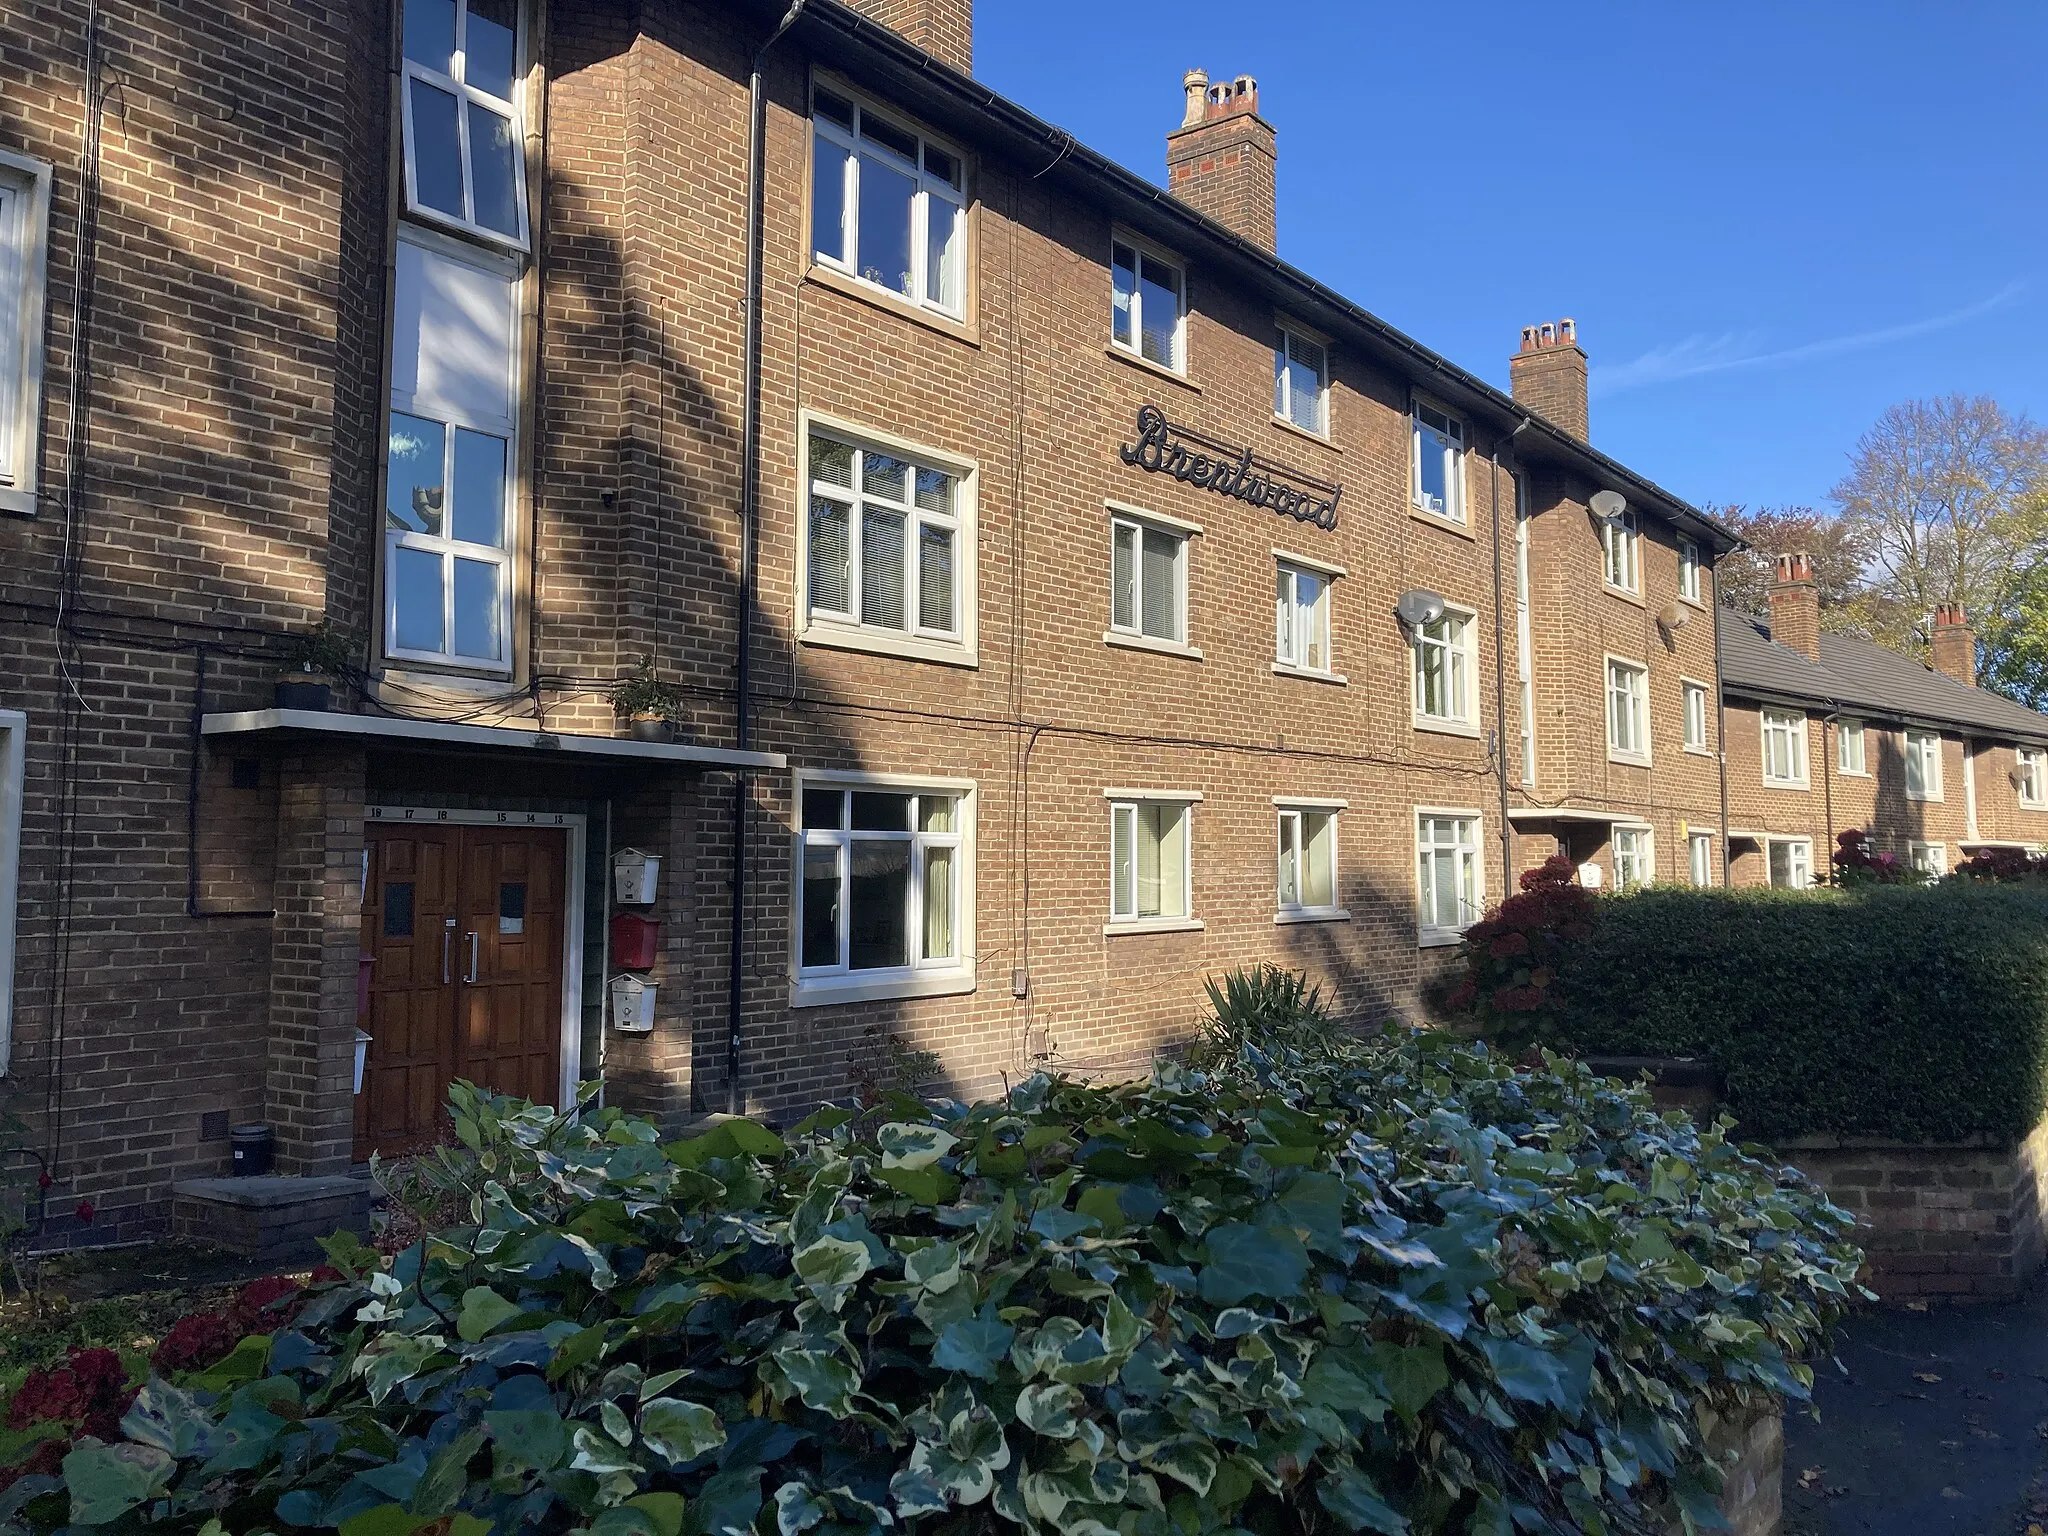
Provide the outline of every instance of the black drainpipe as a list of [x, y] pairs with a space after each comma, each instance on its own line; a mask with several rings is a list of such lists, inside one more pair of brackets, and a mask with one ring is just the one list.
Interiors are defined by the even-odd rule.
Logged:
[[[743, 412], [741, 531], [742, 535], [735, 712], [736, 748], [749, 750], [752, 639], [760, 470], [760, 397], [762, 365], [763, 244], [766, 112], [765, 57], [799, 17], [807, 0], [794, 0], [776, 28], [753, 57], [750, 75], [750, 132], [748, 180], [746, 325]], [[750, 793], [749, 776], [743, 768], [735, 773], [731, 822], [732, 828], [727, 1065], [729, 1114], [744, 1113], [741, 1077], [743, 1023], [745, 899], [747, 875], [747, 811]]]
[[1712, 561], [1713, 639], [1715, 657], [1716, 743], [1720, 821], [1720, 854], [1722, 866], [1722, 885], [1725, 890], [1731, 883], [1732, 867], [1732, 849], [1730, 835], [1728, 772], [1725, 735], [1727, 713], [1725, 688], [1721, 675], [1723, 656], [1721, 644], [1722, 620], [1722, 604], [1719, 587], [1720, 565], [1725, 553]]

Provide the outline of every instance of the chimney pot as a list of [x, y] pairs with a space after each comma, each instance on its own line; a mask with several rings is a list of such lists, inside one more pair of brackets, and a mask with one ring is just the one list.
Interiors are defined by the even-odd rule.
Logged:
[[1936, 669], [1970, 686], [1975, 686], [1975, 632], [1969, 624], [1965, 607], [1960, 602], [1937, 603], [1930, 639], [1931, 658]]
[[1275, 133], [1259, 115], [1257, 81], [1247, 74], [1213, 82], [1204, 70], [1192, 69], [1183, 74], [1184, 112], [1182, 124], [1167, 136], [1167, 185], [1170, 192], [1197, 211], [1267, 250], [1274, 249], [1276, 216]]
[[1519, 350], [1509, 361], [1513, 397], [1582, 440], [1588, 440], [1587, 361], [1578, 341], [1575, 320], [1569, 318], [1521, 327]]
[[1209, 84], [1209, 78], [1205, 70], [1196, 68], [1185, 72], [1183, 82], [1185, 100], [1183, 128], [1197, 126], [1203, 121], [1206, 114], [1206, 100]]
[[1774, 580], [1769, 592], [1772, 639], [1817, 661], [1820, 654], [1819, 600], [1810, 555], [1801, 550], [1776, 555]]

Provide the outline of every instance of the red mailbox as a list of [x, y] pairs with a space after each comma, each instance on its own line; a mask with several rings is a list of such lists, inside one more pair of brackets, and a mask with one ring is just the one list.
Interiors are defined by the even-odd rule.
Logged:
[[658, 920], [637, 914], [623, 912], [614, 915], [611, 922], [611, 959], [615, 969], [644, 972], [655, 965], [659, 927]]

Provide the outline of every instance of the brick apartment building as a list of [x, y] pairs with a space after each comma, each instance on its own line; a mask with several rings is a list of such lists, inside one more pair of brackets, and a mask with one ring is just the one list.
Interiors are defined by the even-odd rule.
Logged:
[[[1276, 139], [1254, 83], [1189, 74], [1177, 123], [1165, 112], [1170, 195], [972, 81], [969, 0], [233, 0], [168, 8], [139, 0], [23, 0], [0, 39], [0, 968], [10, 1106], [61, 1192], [93, 1197], [96, 1237], [159, 1229], [174, 1185], [226, 1172], [229, 1126], [275, 1127], [277, 1168], [308, 1201], [372, 1151], [402, 1151], [435, 1134], [437, 1106], [456, 1075], [558, 1102], [571, 1082], [672, 1120], [725, 1107], [779, 1113], [844, 1090], [850, 1057], [882, 1032], [941, 1056], [947, 1088], [969, 1092], [1046, 1063], [1118, 1071], [1185, 1037], [1206, 974], [1266, 958], [1312, 971], [1340, 1008], [1364, 1018], [1412, 1006], [1461, 930], [1515, 873], [1564, 848], [1593, 879], [1720, 881], [1728, 846], [1719, 729], [1714, 561], [1733, 544], [1723, 528], [1589, 445], [1585, 359], [1570, 321], [1525, 330], [1502, 392], [1424, 348], [1277, 256]], [[275, 689], [291, 647], [325, 621], [347, 641], [326, 710]], [[645, 660], [671, 691], [669, 740], [629, 733], [613, 717], [609, 691]], [[631, 850], [659, 859], [651, 893], [620, 881]], [[185, 1218], [205, 1223], [219, 1191], [185, 1183]]]
[[1808, 558], [1795, 554], [1779, 557], [1767, 624], [1730, 613], [1723, 619], [1722, 683], [1727, 699], [1729, 826], [1733, 883], [1799, 886], [1824, 879], [1840, 832], [1863, 830], [1873, 852], [1887, 852], [1931, 876], [1984, 849], [2048, 847], [2048, 718], [1975, 686], [1975, 637], [1960, 607], [1940, 604], [1932, 617], [1929, 664], [1820, 626], [1817, 590]]

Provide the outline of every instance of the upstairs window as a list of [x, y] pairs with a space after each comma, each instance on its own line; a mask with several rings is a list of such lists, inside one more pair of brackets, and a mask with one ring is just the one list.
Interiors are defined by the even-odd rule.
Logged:
[[1336, 913], [1336, 810], [1330, 807], [1284, 806], [1278, 811], [1278, 867], [1277, 906], [1281, 917]]
[[1417, 725], [1476, 727], [1475, 691], [1472, 685], [1476, 627], [1474, 615], [1448, 608], [1437, 620], [1416, 627], [1413, 642], [1413, 712]]
[[384, 529], [385, 655], [503, 674], [511, 669], [512, 507], [516, 430], [514, 389], [518, 283], [507, 260], [449, 250], [450, 242], [401, 234], [397, 247]]
[[1328, 353], [1324, 345], [1280, 326], [1275, 353], [1275, 416], [1318, 436], [1327, 433]]
[[917, 304], [956, 318], [964, 316], [966, 223], [964, 158], [861, 104], [821, 87], [813, 95], [812, 239], [816, 261]]
[[1678, 590], [1681, 597], [1694, 602], [1701, 602], [1700, 563], [1700, 552], [1697, 543], [1689, 537], [1680, 536], [1677, 542], [1678, 556]]
[[1861, 720], [1845, 719], [1839, 722], [1837, 735], [1838, 749], [1838, 770], [1841, 774], [1853, 776], [1867, 776], [1865, 727]]
[[2016, 786], [2020, 805], [2029, 808], [2039, 808], [2048, 803], [2048, 763], [2040, 749], [2020, 748], [2016, 752]]
[[1804, 786], [1808, 783], [1806, 717], [1801, 712], [1764, 709], [1761, 715], [1763, 762], [1763, 779], [1766, 784], [1786, 786]]
[[1131, 799], [1114, 799], [1111, 804], [1111, 922], [1188, 919], [1191, 911], [1190, 803], [1183, 799]]
[[1122, 516], [1111, 517], [1111, 632], [1181, 647], [1187, 642], [1186, 588], [1187, 534]]
[[1607, 682], [1609, 753], [1612, 758], [1646, 764], [1651, 757], [1647, 698], [1648, 669], [1636, 664], [1610, 659], [1607, 664]]
[[1601, 520], [1604, 556], [1604, 578], [1608, 586], [1632, 594], [1640, 591], [1640, 535], [1636, 515], [1632, 510], [1625, 510], [1612, 517]]
[[1186, 284], [1182, 267], [1160, 254], [1123, 241], [1112, 242], [1112, 341], [1118, 348], [1132, 352], [1157, 365], [1178, 372], [1185, 371], [1185, 344]]
[[1682, 683], [1682, 696], [1684, 715], [1684, 746], [1688, 751], [1707, 752], [1707, 691], [1704, 685], [1690, 681]]
[[1412, 504], [1422, 511], [1460, 523], [1465, 522], [1464, 457], [1462, 422], [1439, 408], [1418, 400], [1412, 411]]
[[402, 105], [406, 199], [409, 212], [523, 250], [528, 243], [522, 114], [517, 103], [521, 76], [517, 0], [405, 0], [403, 22], [404, 92]]
[[1279, 666], [1327, 674], [1331, 670], [1330, 621], [1330, 575], [1282, 559], [1277, 568], [1276, 615], [1276, 661]]
[[1926, 800], [1939, 800], [1943, 798], [1943, 785], [1940, 735], [1933, 732], [1909, 730], [1904, 733], [1905, 778], [1907, 798]]
[[35, 510], [41, 401], [47, 225], [52, 173], [48, 164], [0, 151], [0, 510], [31, 514]]
[[965, 796], [957, 787], [905, 787], [899, 781], [842, 775], [821, 782], [807, 778], [801, 785], [798, 987], [856, 980], [912, 980], [927, 972], [957, 972], [964, 966]]
[[812, 624], [837, 624], [943, 642], [960, 641], [963, 609], [961, 558], [962, 490], [960, 476], [893, 450], [867, 446], [814, 429], [808, 438], [809, 499], [806, 558], [807, 615]]

